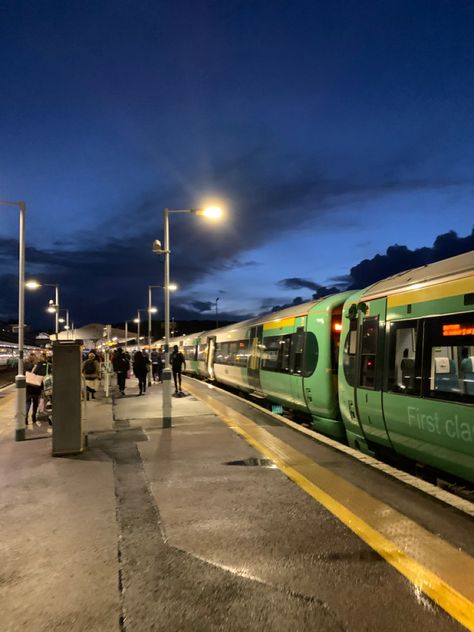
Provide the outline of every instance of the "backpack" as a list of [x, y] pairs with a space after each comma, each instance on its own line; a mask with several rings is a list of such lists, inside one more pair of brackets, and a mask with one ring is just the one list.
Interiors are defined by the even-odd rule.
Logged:
[[85, 362], [84, 366], [83, 371], [85, 375], [91, 375], [96, 374], [96, 369], [95, 360], [89, 359]]

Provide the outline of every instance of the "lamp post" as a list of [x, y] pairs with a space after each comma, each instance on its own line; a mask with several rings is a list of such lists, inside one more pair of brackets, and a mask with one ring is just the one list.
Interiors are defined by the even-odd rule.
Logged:
[[170, 353], [169, 349], [170, 331], [170, 294], [169, 271], [169, 257], [170, 253], [169, 242], [169, 213], [182, 213], [200, 215], [215, 219], [220, 218], [222, 214], [222, 209], [215, 207], [201, 209], [191, 209], [179, 210], [164, 208], [164, 246], [162, 250], [160, 240], [155, 240], [153, 247], [153, 253], [164, 255], [164, 286], [165, 328], [165, 366], [163, 372], [163, 389], [162, 428], [170, 428], [172, 424], [171, 409], [171, 372], [169, 360]]
[[69, 323], [69, 310], [67, 309], [62, 309], [59, 311], [65, 312], [66, 316], [66, 319], [59, 317], [58, 320], [59, 323], [65, 323], [64, 328], [67, 332], [67, 339], [69, 339], [69, 332], [70, 328]]
[[26, 424], [25, 425], [26, 407], [26, 379], [24, 373], [24, 339], [25, 315], [24, 311], [25, 303], [25, 227], [26, 205], [24, 201], [13, 202], [9, 201], [0, 201], [0, 205], [18, 207], [19, 211], [19, 284], [18, 307], [18, 357], [17, 374], [15, 379], [16, 391], [15, 434], [15, 441], [21, 441], [25, 440]]
[[219, 325], [218, 324], [218, 305], [219, 297], [217, 297], [215, 301], [215, 305], [216, 319], [216, 329], [217, 329]]
[[56, 341], [58, 341], [59, 327], [59, 285], [57, 284], [41, 283], [35, 280], [27, 281], [25, 285], [27, 289], [34, 290], [38, 289], [42, 287], [55, 287], [55, 296], [54, 303], [50, 300], [48, 311], [55, 314], [55, 333]]

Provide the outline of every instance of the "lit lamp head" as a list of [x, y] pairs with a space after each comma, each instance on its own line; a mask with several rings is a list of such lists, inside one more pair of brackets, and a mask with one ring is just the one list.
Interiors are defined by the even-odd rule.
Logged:
[[56, 307], [53, 300], [51, 299], [50, 298], [49, 303], [47, 310], [50, 313], [55, 313], [56, 311]]
[[222, 214], [222, 209], [219, 207], [214, 206], [210, 206], [202, 209], [198, 209], [194, 212], [198, 215], [204, 216], [210, 219], [217, 219], [221, 218]]
[[134, 318], [133, 321], [134, 323], [138, 324], [140, 322], [139, 318]]
[[25, 286], [27, 289], [34, 290], [39, 289], [42, 285], [42, 284], [35, 280], [30, 280], [26, 282], [25, 281]]
[[157, 313], [158, 311], [159, 310], [155, 307], [151, 307], [148, 311], [151, 313]]

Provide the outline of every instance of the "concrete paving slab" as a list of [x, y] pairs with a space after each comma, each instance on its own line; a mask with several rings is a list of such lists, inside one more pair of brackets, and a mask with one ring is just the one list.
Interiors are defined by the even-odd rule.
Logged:
[[90, 453], [76, 458], [52, 458], [51, 453], [51, 439], [40, 440], [17, 443], [3, 441], [0, 445], [1, 490], [0, 501], [0, 628], [2, 632], [29, 632], [62, 631], [81, 632], [85, 630], [118, 631], [119, 613], [117, 546], [113, 465], [103, 454]]

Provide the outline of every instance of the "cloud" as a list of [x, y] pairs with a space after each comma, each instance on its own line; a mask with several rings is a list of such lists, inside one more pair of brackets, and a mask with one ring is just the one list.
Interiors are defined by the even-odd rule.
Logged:
[[283, 279], [276, 284], [280, 287], [287, 289], [298, 289], [305, 288], [313, 290], [318, 291], [321, 286], [320, 284], [313, 282], [309, 280], [296, 277], [289, 278]]
[[425, 247], [412, 250], [405, 246], [396, 244], [387, 248], [386, 253], [382, 255], [377, 255], [371, 259], [366, 259], [350, 269], [351, 282], [348, 287], [356, 289], [363, 288], [380, 280], [409, 269], [425, 265], [466, 252], [474, 250], [474, 227], [471, 234], [465, 237], [459, 237], [455, 231], [450, 231], [437, 237], [432, 247]]

